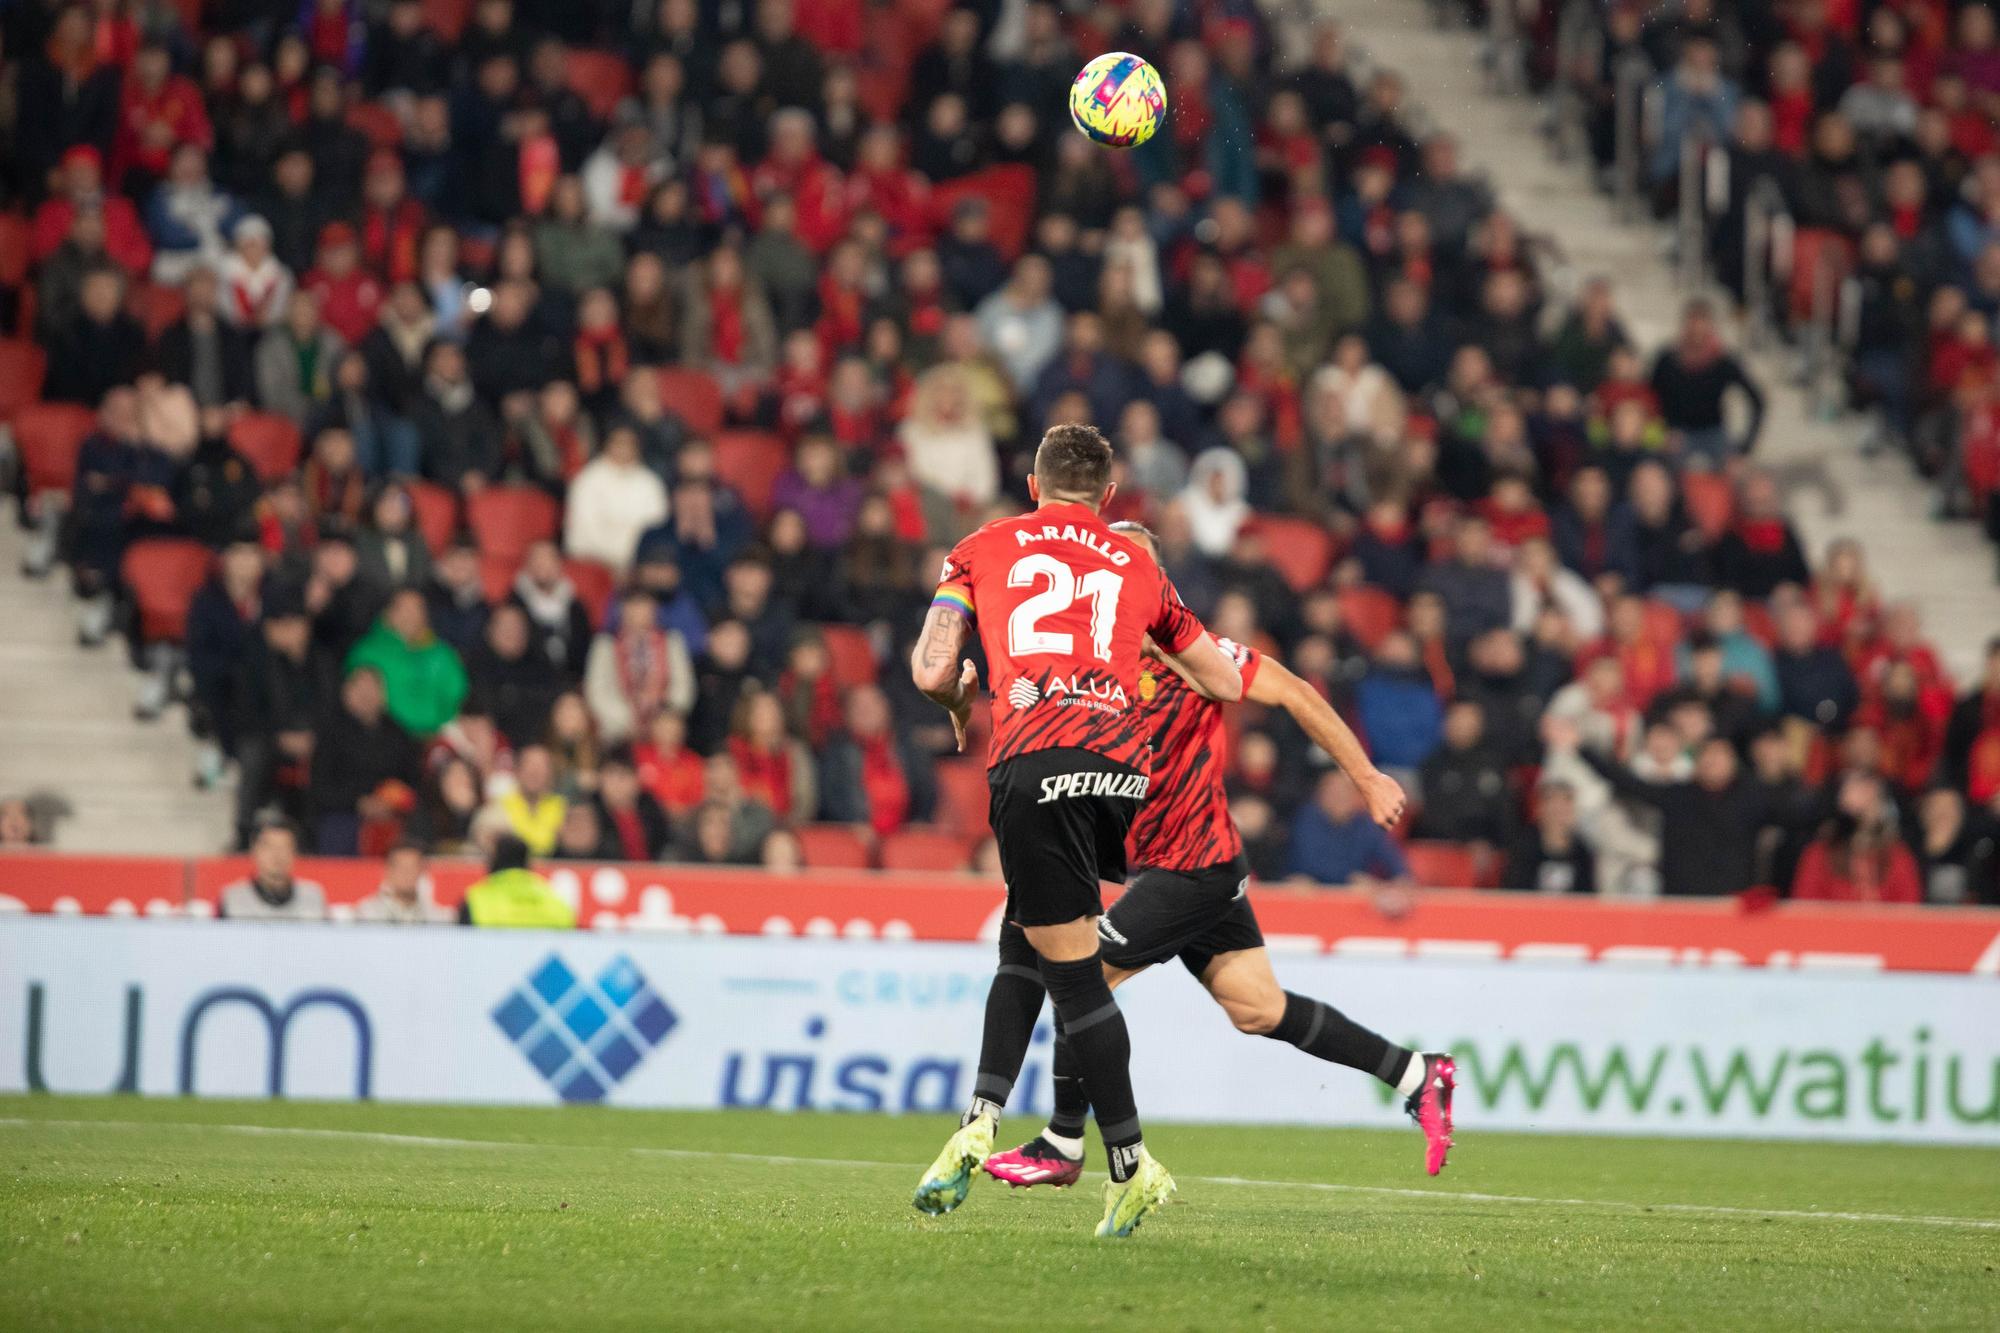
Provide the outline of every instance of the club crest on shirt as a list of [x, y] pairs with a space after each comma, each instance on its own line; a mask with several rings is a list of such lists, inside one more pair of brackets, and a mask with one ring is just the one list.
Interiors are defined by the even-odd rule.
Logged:
[[1159, 688], [1159, 682], [1157, 677], [1152, 671], [1142, 671], [1138, 679], [1137, 690], [1138, 697], [1142, 703], [1151, 703], [1157, 695]]

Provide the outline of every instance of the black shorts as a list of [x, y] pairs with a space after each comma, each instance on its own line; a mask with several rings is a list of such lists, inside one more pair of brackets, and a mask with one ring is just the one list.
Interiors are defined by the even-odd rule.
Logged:
[[1247, 896], [1248, 859], [1240, 855], [1232, 861], [1190, 871], [1143, 868], [1099, 923], [1103, 962], [1129, 971], [1178, 957], [1197, 978], [1218, 954], [1263, 946], [1264, 940]]
[[1007, 919], [1025, 927], [1054, 925], [1103, 914], [1101, 881], [1122, 881], [1126, 869], [1125, 840], [1149, 781], [1146, 775], [1087, 750], [1059, 747], [1020, 755], [989, 769], [990, 821], [1007, 887]]

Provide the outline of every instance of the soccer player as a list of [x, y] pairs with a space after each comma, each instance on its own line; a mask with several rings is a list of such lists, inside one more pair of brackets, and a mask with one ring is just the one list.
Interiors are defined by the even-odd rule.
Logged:
[[1205, 693], [1224, 700], [1241, 697], [1241, 673], [1187, 609], [1147, 549], [1109, 528], [1098, 512], [1113, 494], [1111, 447], [1092, 426], [1067, 424], [1050, 428], [1039, 445], [1029, 486], [1035, 512], [986, 524], [951, 552], [911, 663], [916, 686], [950, 712], [961, 746], [979, 688], [976, 670], [960, 653], [976, 623], [991, 673], [990, 818], [1008, 891], [996, 976], [989, 992], [978, 1082], [961, 1126], [921, 1180], [912, 1202], [925, 1213], [942, 1214], [961, 1204], [982, 1161], [991, 1154], [1000, 1111], [1017, 1076], [1045, 994], [1065, 1027], [1073, 1066], [1097, 1119], [1111, 1168], [1099, 1236], [1125, 1236], [1174, 1192], [1173, 1179], [1144, 1147], [1129, 1075], [1130, 1038], [1099, 959], [1100, 880], [1124, 878], [1126, 836], [1148, 786], [1147, 735], [1136, 704], [1144, 640]]
[[[1108, 985], [1114, 988], [1154, 964], [1177, 957], [1207, 989], [1240, 1031], [1288, 1042], [1311, 1056], [1371, 1073], [1406, 1097], [1405, 1108], [1426, 1136], [1426, 1168], [1433, 1176], [1443, 1168], [1451, 1142], [1455, 1066], [1447, 1055], [1412, 1052], [1355, 1023], [1330, 1005], [1280, 989], [1247, 895], [1248, 871], [1216, 758], [1225, 743], [1220, 705], [1165, 666], [1149, 660], [1140, 676], [1139, 697], [1152, 740], [1151, 790], [1132, 831], [1133, 859], [1141, 869], [1099, 925]], [[1375, 768], [1354, 734], [1315, 689], [1276, 661], [1226, 639], [1219, 644], [1238, 666], [1249, 701], [1284, 708], [1356, 784], [1372, 818], [1386, 829], [1401, 819], [1406, 797], [1398, 783]], [[1053, 1075], [1055, 1104], [1049, 1127], [1026, 1145], [988, 1158], [984, 1168], [995, 1178], [1016, 1186], [1072, 1184], [1082, 1174], [1085, 1091], [1076, 1083], [1060, 1014]], [[1158, 558], [1154, 535], [1140, 524], [1114, 524]]]

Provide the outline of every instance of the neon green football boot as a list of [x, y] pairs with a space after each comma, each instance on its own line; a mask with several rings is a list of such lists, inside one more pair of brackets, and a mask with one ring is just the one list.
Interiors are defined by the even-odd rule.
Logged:
[[1131, 1234], [1145, 1217], [1166, 1203], [1177, 1192], [1177, 1186], [1166, 1169], [1141, 1146], [1136, 1168], [1125, 1181], [1106, 1181], [1104, 1189], [1105, 1213], [1094, 1234], [1101, 1238], [1125, 1237]]
[[992, 1153], [997, 1129], [997, 1118], [981, 1114], [955, 1132], [922, 1177], [913, 1197], [913, 1205], [926, 1214], [940, 1216], [952, 1211], [965, 1200], [976, 1172], [984, 1159]]

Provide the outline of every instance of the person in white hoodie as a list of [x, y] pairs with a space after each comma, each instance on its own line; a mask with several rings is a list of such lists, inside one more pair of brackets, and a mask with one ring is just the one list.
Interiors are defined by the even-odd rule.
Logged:
[[910, 412], [897, 433], [912, 477], [925, 489], [974, 510], [991, 503], [999, 494], [1000, 478], [999, 462], [994, 440], [976, 406], [969, 381], [958, 365], [946, 364], [930, 368], [917, 383]]
[[1204, 451], [1193, 460], [1189, 482], [1179, 498], [1190, 524], [1194, 543], [1203, 554], [1215, 559], [1228, 555], [1239, 532], [1252, 513], [1244, 496], [1247, 489], [1247, 469], [1240, 455], [1226, 446], [1215, 446]]
[[235, 327], [254, 332], [273, 327], [284, 318], [294, 286], [293, 274], [272, 252], [272, 227], [262, 216], [252, 214], [238, 221], [232, 234], [232, 249], [219, 263], [220, 292], [218, 296], [220, 317]]
[[670, 510], [668, 494], [662, 480], [642, 462], [638, 435], [627, 426], [616, 426], [608, 433], [601, 453], [584, 466], [570, 484], [566, 503], [564, 548], [569, 557], [602, 563], [622, 575], [631, 565], [641, 533], [667, 519]]

